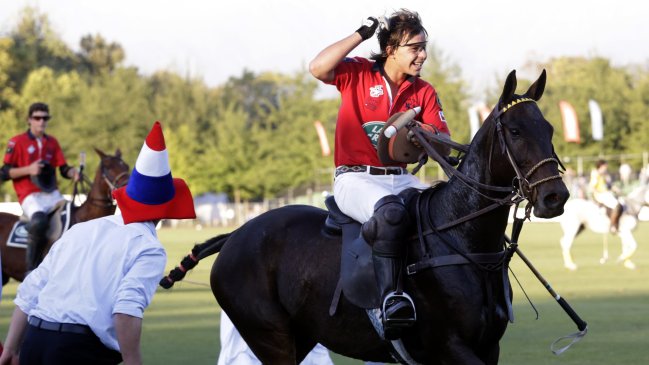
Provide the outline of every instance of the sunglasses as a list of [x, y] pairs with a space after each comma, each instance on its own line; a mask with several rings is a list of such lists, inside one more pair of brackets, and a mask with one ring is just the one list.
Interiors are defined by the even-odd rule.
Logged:
[[51, 116], [31, 116], [30, 119], [39, 121], [37, 120], [49, 121], [51, 118]]

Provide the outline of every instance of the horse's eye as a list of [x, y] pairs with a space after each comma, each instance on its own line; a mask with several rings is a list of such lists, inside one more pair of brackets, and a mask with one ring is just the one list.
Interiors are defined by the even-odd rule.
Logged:
[[512, 128], [511, 130], [510, 128], [510, 133], [514, 136], [520, 136], [520, 130], [516, 128]]

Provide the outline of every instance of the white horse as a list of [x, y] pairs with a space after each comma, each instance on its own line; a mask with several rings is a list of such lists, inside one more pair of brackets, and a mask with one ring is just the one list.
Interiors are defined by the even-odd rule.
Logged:
[[[573, 260], [570, 251], [575, 238], [584, 228], [588, 228], [594, 232], [606, 235], [610, 232], [610, 220], [606, 213], [605, 209], [599, 206], [593, 201], [581, 199], [572, 199], [565, 204], [564, 213], [559, 219], [564, 234], [560, 240], [565, 268], [576, 270], [577, 266]], [[628, 269], [634, 269], [635, 265], [630, 259], [637, 247], [637, 243], [632, 233], [638, 222], [638, 215], [642, 207], [649, 205], [649, 185], [644, 185], [634, 189], [622, 202], [625, 209], [620, 219], [617, 234], [620, 238], [622, 243], [622, 252], [618, 258], [618, 262], [622, 262]], [[600, 262], [605, 262], [608, 258], [607, 237], [604, 236], [604, 253]]]

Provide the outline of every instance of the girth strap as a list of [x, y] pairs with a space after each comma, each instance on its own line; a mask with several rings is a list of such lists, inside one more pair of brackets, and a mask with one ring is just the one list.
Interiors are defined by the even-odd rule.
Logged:
[[462, 255], [456, 254], [429, 258], [407, 266], [407, 271], [408, 275], [412, 275], [421, 270], [431, 268], [453, 265], [459, 265], [472, 263], [489, 264], [495, 264], [494, 269], [503, 264], [504, 260], [503, 259], [506, 254], [506, 250], [494, 253], [474, 253]]

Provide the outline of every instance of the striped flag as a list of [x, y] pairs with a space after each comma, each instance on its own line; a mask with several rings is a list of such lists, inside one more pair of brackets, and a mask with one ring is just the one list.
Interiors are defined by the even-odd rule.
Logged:
[[593, 140], [599, 141], [603, 139], [603, 119], [601, 110], [597, 102], [591, 99], [588, 104], [591, 117], [591, 122], [592, 136]]
[[331, 152], [326, 134], [325, 130], [321, 122], [319, 121], [315, 121], [314, 123], [321, 147], [322, 152], [322, 156], [329, 156]]
[[567, 102], [562, 100], [559, 103], [563, 124], [564, 140], [568, 142], [580, 143], [580, 132], [578, 120], [576, 112], [573, 106]]

